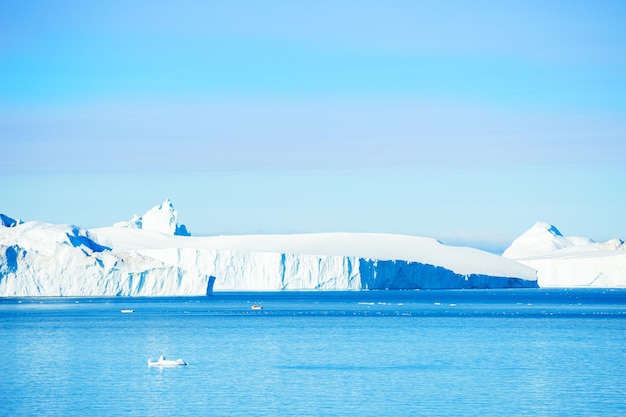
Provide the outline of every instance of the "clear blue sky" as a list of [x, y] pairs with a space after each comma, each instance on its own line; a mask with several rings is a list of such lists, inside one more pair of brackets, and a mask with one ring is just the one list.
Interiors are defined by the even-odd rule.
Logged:
[[0, 212], [13, 217], [95, 227], [127, 220], [170, 197], [191, 234], [264, 233], [335, 231], [391, 232], [435, 237], [444, 242], [500, 250], [539, 219], [554, 224], [566, 234], [587, 236], [597, 240], [626, 236], [626, 4], [622, 1], [243, 1], [4, 1], [0, 5]]

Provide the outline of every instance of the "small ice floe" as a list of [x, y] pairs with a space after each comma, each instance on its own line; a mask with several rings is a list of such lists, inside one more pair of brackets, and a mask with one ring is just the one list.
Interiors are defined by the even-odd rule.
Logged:
[[189, 364], [181, 359], [173, 360], [166, 360], [164, 356], [165, 355], [161, 355], [157, 361], [153, 361], [152, 359], [148, 359], [148, 366], [151, 367], [171, 367], [184, 366]]

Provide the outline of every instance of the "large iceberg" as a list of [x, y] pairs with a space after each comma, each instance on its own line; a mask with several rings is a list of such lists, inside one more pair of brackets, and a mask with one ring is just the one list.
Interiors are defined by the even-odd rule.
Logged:
[[209, 277], [197, 277], [190, 283], [181, 269], [132, 251], [120, 253], [112, 250], [95, 242], [88, 231], [75, 226], [33, 222], [28, 222], [9, 228], [0, 228], [0, 296], [71, 296], [158, 295], [197, 293], [197, 289], [204, 279], [206, 289]]
[[205, 295], [215, 291], [338, 290], [389, 289], [435, 289], [537, 287], [536, 270], [518, 262], [472, 248], [446, 246], [434, 239], [392, 234], [350, 233], [192, 237], [178, 225], [176, 212], [168, 200], [141, 217], [115, 226], [88, 230], [73, 226], [37, 222], [11, 223], [12, 227], [0, 226], [0, 296], [154, 296]]
[[542, 222], [538, 222], [519, 237], [504, 251], [503, 256], [517, 261], [537, 270], [538, 284], [542, 287], [581, 287], [626, 288], [626, 246], [622, 240], [616, 238], [605, 242], [599, 243], [584, 237], [565, 237], [555, 226]]

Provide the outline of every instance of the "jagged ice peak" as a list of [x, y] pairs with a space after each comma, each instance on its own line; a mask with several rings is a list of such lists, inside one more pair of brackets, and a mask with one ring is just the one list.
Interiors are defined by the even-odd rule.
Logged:
[[178, 213], [175, 209], [170, 199], [166, 199], [162, 204], [155, 206], [150, 209], [141, 217], [136, 215], [128, 222], [120, 222], [113, 225], [116, 227], [139, 229], [154, 231], [170, 235], [191, 236], [186, 227], [187, 226], [178, 224]]

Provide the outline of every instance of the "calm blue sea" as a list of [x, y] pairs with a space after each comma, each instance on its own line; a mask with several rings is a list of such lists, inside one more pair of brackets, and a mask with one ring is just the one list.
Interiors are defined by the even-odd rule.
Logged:
[[[518, 415], [541, 416], [626, 416], [626, 290], [526, 290], [222, 293], [196, 298], [44, 298], [0, 299], [0, 415], [13, 416], [370, 416], [485, 416]], [[170, 359], [183, 358], [189, 366], [163, 369], [148, 368], [147, 360], [163, 354]], [[251, 310], [253, 303], [262, 304], [263, 310]], [[135, 309], [135, 313], [121, 314], [122, 308]]]

